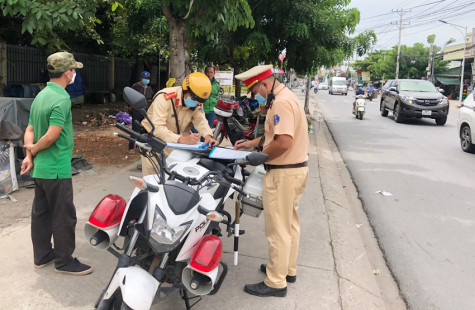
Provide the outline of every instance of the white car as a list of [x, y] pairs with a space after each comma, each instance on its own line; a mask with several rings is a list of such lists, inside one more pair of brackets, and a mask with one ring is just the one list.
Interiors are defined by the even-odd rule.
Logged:
[[472, 92], [464, 101], [460, 109], [460, 113], [458, 121], [458, 125], [461, 147], [463, 151], [471, 153], [475, 153], [475, 139], [474, 141], [475, 133], [475, 91]]
[[319, 90], [328, 90], [328, 84], [323, 82], [319, 84], [318, 87]]

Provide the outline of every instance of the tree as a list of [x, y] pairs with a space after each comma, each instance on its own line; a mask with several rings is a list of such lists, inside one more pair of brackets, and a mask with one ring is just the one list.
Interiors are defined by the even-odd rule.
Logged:
[[0, 8], [4, 16], [9, 16], [21, 20], [21, 34], [28, 33], [32, 36], [32, 45], [36, 45], [45, 46], [52, 49], [60, 49], [68, 45], [59, 34], [71, 31], [85, 30], [88, 36], [100, 42], [100, 37], [94, 29], [94, 27], [98, 21], [95, 17], [95, 13], [98, 6], [97, 1], [80, 0], [72, 1], [22, 0], [0, 0]]
[[[388, 50], [378, 50], [368, 55], [364, 60], [355, 62], [354, 70], [369, 71], [373, 79], [395, 79], [397, 51], [397, 45]], [[430, 48], [423, 45], [423, 43], [416, 43], [411, 47], [401, 44], [400, 74], [401, 78], [414, 78], [419, 79], [425, 77], [427, 65], [429, 58]], [[446, 71], [448, 62], [444, 61], [436, 61], [434, 71], [436, 73]], [[434, 53], [437, 53], [442, 49], [434, 44], [433, 49]]]
[[229, 31], [236, 31], [240, 25], [247, 28], [254, 26], [254, 21], [251, 15], [251, 8], [246, 0], [197, 0], [195, 4], [193, 0], [162, 0], [162, 11], [168, 22], [170, 56], [169, 60], [170, 66], [170, 77], [176, 78], [178, 84], [185, 77], [185, 62], [189, 60], [187, 49], [190, 45], [187, 42], [187, 37], [197, 37], [204, 34], [209, 40], [215, 38], [220, 29], [226, 29]]
[[[355, 9], [346, 9], [349, 1], [343, 0], [322, 1], [310, 0], [279, 1], [263, 0], [248, 0], [256, 25], [251, 29], [238, 28], [235, 32], [226, 31], [219, 33], [218, 37], [211, 40], [201, 38], [196, 47], [197, 60], [202, 61], [211, 61], [217, 64], [230, 65], [237, 75], [244, 68], [250, 67], [262, 62], [271, 63], [276, 63], [280, 54], [285, 50], [286, 56], [285, 67], [294, 69], [300, 74], [315, 73], [321, 65], [331, 66], [339, 63], [356, 49], [359, 54], [364, 54], [375, 41], [376, 37], [372, 30], [355, 38], [350, 38], [349, 34], [353, 33], [359, 20], [359, 12]], [[236, 88], [236, 95], [240, 94], [238, 82]]]

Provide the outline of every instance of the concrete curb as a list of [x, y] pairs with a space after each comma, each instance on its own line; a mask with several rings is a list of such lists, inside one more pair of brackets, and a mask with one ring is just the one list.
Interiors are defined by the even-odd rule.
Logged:
[[388, 268], [363, 210], [354, 185], [326, 124], [322, 118], [318, 117], [321, 121], [317, 123], [317, 115], [322, 116], [315, 100], [315, 96], [311, 97], [309, 107], [310, 112], [307, 116], [314, 128], [314, 138], [317, 151], [318, 167], [325, 206], [327, 213], [331, 244], [341, 301], [341, 309], [405, 309], [406, 306], [399, 294], [399, 290]]

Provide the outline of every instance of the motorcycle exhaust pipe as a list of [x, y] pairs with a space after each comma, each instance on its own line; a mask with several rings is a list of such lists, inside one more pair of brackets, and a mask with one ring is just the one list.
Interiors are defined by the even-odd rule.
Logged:
[[213, 289], [218, 273], [218, 267], [207, 273], [203, 273], [198, 271], [189, 265], [183, 269], [182, 276], [182, 281], [184, 285], [187, 290], [195, 295], [206, 295], [210, 293]]
[[111, 227], [105, 228], [99, 228], [87, 222], [84, 227], [84, 232], [86, 239], [90, 245], [94, 248], [99, 249], [106, 249], [110, 247], [115, 242], [118, 237], [119, 225], [115, 225]]

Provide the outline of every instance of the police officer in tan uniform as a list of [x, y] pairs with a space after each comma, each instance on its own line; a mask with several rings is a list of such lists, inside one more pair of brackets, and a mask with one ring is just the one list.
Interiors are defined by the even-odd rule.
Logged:
[[[292, 283], [296, 281], [298, 247], [299, 249], [300, 226], [298, 214], [299, 201], [304, 191], [308, 177], [308, 169], [307, 164], [309, 149], [308, 129], [306, 116], [302, 106], [295, 95], [287, 88], [273, 77], [272, 65], [265, 65], [255, 67], [241, 74], [237, 75], [236, 79], [242, 80], [249, 90], [253, 93], [260, 104], [268, 109], [266, 118], [263, 150], [269, 157], [265, 165], [266, 171], [262, 187], [265, 222], [265, 232], [269, 245], [269, 263], [261, 265], [260, 270], [268, 275], [264, 281], [256, 284], [248, 284], [243, 288], [247, 293], [258, 296], [272, 296], [285, 297], [287, 292], [287, 282]], [[258, 138], [250, 141], [237, 141], [235, 149], [257, 147], [262, 140]]]
[[[202, 103], [207, 100], [211, 93], [211, 85], [210, 81], [206, 75], [200, 72], [194, 72], [187, 76], [182, 82], [182, 86], [166, 88], [158, 92], [155, 96], [152, 104], [147, 112], [148, 117], [151, 119], [155, 127], [154, 135], [165, 142], [170, 143], [175, 143], [194, 144], [199, 142], [201, 136], [205, 137], [205, 142], [211, 146], [218, 145], [217, 141], [213, 139], [213, 134], [211, 129], [208, 124], [202, 107]], [[157, 173], [148, 159], [142, 156], [142, 172], [143, 176]], [[143, 120], [141, 125], [149, 132], [153, 129], [147, 120]], [[190, 132], [192, 125], [198, 130], [199, 134]], [[167, 155], [172, 151], [166, 148]]]

